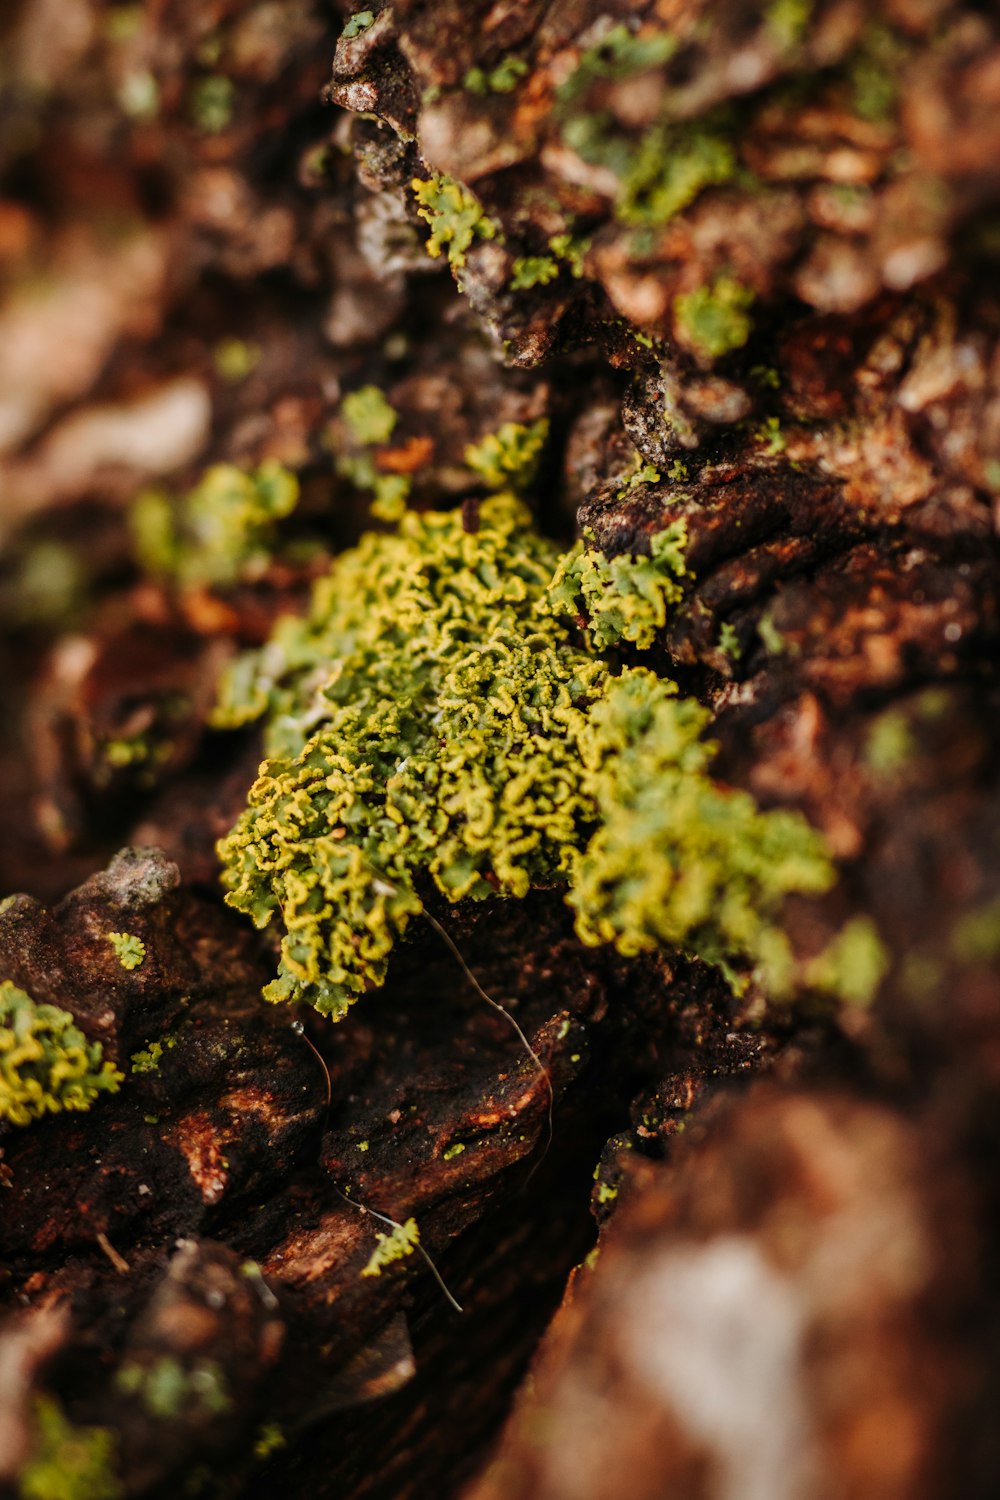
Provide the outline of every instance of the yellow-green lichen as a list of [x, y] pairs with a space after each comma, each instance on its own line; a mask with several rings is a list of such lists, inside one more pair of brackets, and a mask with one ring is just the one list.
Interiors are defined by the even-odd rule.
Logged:
[[806, 969], [805, 978], [808, 985], [819, 993], [831, 995], [860, 1006], [869, 1005], [890, 965], [890, 959], [871, 917], [861, 915], [851, 919], [821, 954], [811, 961]]
[[[675, 521], [651, 538], [649, 556], [606, 557], [585, 540], [578, 542], [560, 562], [548, 591], [548, 607], [558, 614], [571, 617], [586, 616], [588, 633], [597, 653], [626, 640], [644, 649], [652, 645], [657, 631], [665, 625], [669, 610], [679, 602], [683, 593], [681, 581], [687, 573], [684, 556], [687, 533], [684, 521]], [[641, 470], [635, 479], [643, 483]]]
[[231, 1408], [232, 1402], [222, 1371], [216, 1362], [207, 1359], [188, 1367], [173, 1355], [165, 1355], [150, 1366], [131, 1361], [121, 1365], [116, 1376], [116, 1386], [123, 1394], [139, 1397], [150, 1415], [164, 1421], [177, 1419], [187, 1412], [195, 1411], [211, 1416], [220, 1415]]
[[476, 195], [461, 183], [445, 175], [437, 174], [428, 179], [413, 178], [410, 185], [418, 206], [417, 211], [430, 227], [431, 233], [426, 245], [427, 251], [433, 258], [445, 254], [454, 272], [465, 266], [467, 252], [476, 239], [493, 240], [500, 234], [499, 225], [485, 213]]
[[519, 82], [530, 70], [529, 65], [524, 59], [514, 55], [508, 55], [489, 70], [476, 66], [467, 71], [463, 79], [463, 87], [472, 94], [483, 95], [494, 93], [509, 93], [515, 90]]
[[420, 1244], [420, 1233], [416, 1220], [412, 1216], [404, 1222], [395, 1226], [390, 1233], [376, 1233], [377, 1244], [360, 1275], [365, 1278], [379, 1276], [386, 1267], [412, 1255]]
[[122, 968], [130, 971], [142, 965], [146, 954], [146, 948], [144, 942], [134, 934], [114, 932], [108, 932], [106, 936], [113, 949]]
[[116, 1443], [110, 1429], [96, 1426], [76, 1426], [68, 1420], [57, 1401], [46, 1395], [35, 1399], [32, 1454], [20, 1473], [18, 1488], [20, 1500], [118, 1500], [124, 1492], [115, 1471]]
[[510, 285], [510, 290], [523, 290], [532, 288], [538, 285], [545, 285], [557, 278], [559, 274], [559, 265], [552, 256], [527, 256], [516, 258], [513, 264]]
[[50, 1113], [87, 1109], [102, 1092], [116, 1092], [123, 1078], [110, 1062], [103, 1062], [101, 1043], [89, 1041], [76, 1025], [72, 1014], [53, 1005], [37, 1003], [9, 980], [0, 983], [0, 1119], [21, 1127]]
[[397, 422], [397, 414], [380, 389], [373, 385], [367, 385], [344, 396], [340, 410], [345, 422], [355, 440], [362, 445], [377, 445], [388, 441]]
[[[371, 510], [376, 519], [392, 522], [400, 519], [413, 483], [408, 475], [380, 472], [371, 452], [341, 453], [337, 460], [337, 472], [361, 490], [371, 490], [373, 495]], [[396, 425], [397, 414], [378, 386], [368, 385], [346, 395], [339, 410], [353, 442], [366, 450], [388, 442]]]
[[131, 1055], [131, 1073], [140, 1074], [158, 1071], [165, 1050], [172, 1050], [177, 1044], [177, 1036], [170, 1034], [166, 1034], [161, 1039], [150, 1042], [147, 1048]]
[[467, 445], [464, 455], [465, 464], [495, 489], [509, 489], [521, 494], [529, 486], [535, 475], [549, 433], [549, 421], [543, 418], [531, 424], [507, 422], [477, 442]]
[[297, 478], [275, 461], [267, 460], [250, 474], [228, 463], [211, 466], [196, 486], [178, 503], [160, 490], [144, 490], [133, 503], [129, 518], [136, 558], [147, 571], [173, 579], [184, 586], [232, 584], [244, 578], [257, 576], [268, 564], [274, 544], [277, 523], [293, 511], [300, 495]]
[[753, 301], [753, 293], [735, 278], [721, 274], [711, 282], [674, 298], [673, 307], [676, 333], [685, 345], [701, 358], [710, 360], [718, 358], [745, 344], [753, 327], [747, 310]]
[[212, 74], [199, 79], [190, 90], [188, 102], [190, 117], [199, 130], [205, 134], [220, 134], [228, 128], [232, 120], [236, 96], [235, 86], [230, 79], [221, 74]]
[[833, 883], [833, 873], [822, 839], [796, 814], [785, 811], [760, 812], [750, 794], [717, 786], [707, 774], [714, 748], [701, 737], [710, 715], [694, 700], [676, 698], [674, 685], [638, 668], [612, 680], [590, 714], [581, 745], [587, 774], [585, 785], [597, 808], [597, 829], [584, 849], [573, 856], [567, 900], [577, 913], [577, 929], [586, 942], [614, 944], [628, 955], [663, 944], [696, 953], [734, 978], [733, 956], [750, 956], [762, 967], [772, 994], [786, 994], [794, 977], [788, 938], [774, 920], [781, 898], [791, 891], [821, 893]]
[[650, 557], [608, 559], [581, 543], [565, 559], [532, 529], [527, 512], [509, 493], [484, 500], [477, 532], [466, 532], [459, 513], [406, 513], [396, 535], [367, 536], [318, 583], [307, 619], [281, 621], [270, 643], [229, 673], [215, 722], [232, 726], [265, 716], [267, 754], [243, 815], [219, 848], [230, 903], [263, 927], [278, 917], [284, 928], [278, 977], [264, 991], [269, 1000], [304, 1000], [338, 1017], [358, 994], [383, 982], [390, 952], [433, 886], [450, 901], [524, 895], [533, 885], [564, 885], [585, 941], [617, 943], [627, 953], [665, 941], [718, 962], [761, 962], [780, 988], [788, 976], [776, 912], [788, 890], [821, 890], [834, 878], [822, 841], [797, 814], [759, 814], [749, 796], [719, 787], [706, 774], [713, 749], [700, 738], [708, 714], [647, 671], [631, 670], [616, 679], [591, 648], [623, 640], [647, 646], [681, 592], [684, 531], [677, 522], [652, 539]]
[[878, 775], [888, 775], [900, 770], [914, 758], [917, 746], [907, 715], [901, 708], [889, 708], [874, 719], [869, 728], [864, 749], [864, 758], [867, 765]]
[[262, 1461], [286, 1446], [287, 1440], [279, 1424], [273, 1422], [263, 1423], [258, 1430], [254, 1442], [253, 1449], [254, 1457]]
[[347, 21], [341, 34], [343, 39], [352, 39], [362, 33], [373, 25], [375, 18], [374, 12], [368, 9], [363, 9], [352, 14]]

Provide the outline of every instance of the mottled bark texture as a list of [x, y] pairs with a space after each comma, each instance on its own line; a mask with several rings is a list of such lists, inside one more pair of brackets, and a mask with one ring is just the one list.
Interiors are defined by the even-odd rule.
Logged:
[[[355, 13], [325, 0], [19, 0], [0, 17], [0, 662], [0, 892], [27, 892], [0, 906], [0, 976], [67, 1010], [127, 1076], [116, 1097], [0, 1135], [0, 1490], [38, 1500], [191, 1494], [489, 1500], [986, 1500], [1000, 1490], [997, 1146], [1000, 1142], [1000, 800], [997, 679], [1000, 482], [1000, 34], [994, 5], [946, 0], [379, 1]], [[852, 915], [873, 918], [890, 961], [873, 1005], [817, 1015], [734, 1001], [718, 974], [668, 953], [631, 960], [580, 945], [558, 892], [434, 911], [488, 994], [504, 999], [551, 1074], [553, 1110], [544, 1078], [429, 924], [416, 921], [385, 986], [336, 1027], [261, 1004], [273, 949], [221, 904], [213, 844], [240, 810], [260, 752], [256, 739], [207, 729], [219, 666], [304, 600], [310, 580], [368, 521], [339, 401], [362, 384], [379, 385], [399, 415], [375, 469], [412, 476], [411, 504], [475, 506], [465, 446], [508, 421], [552, 424], [530, 501], [554, 535], [587, 526], [608, 554], [639, 550], [672, 518], [689, 527], [687, 595], [647, 659], [714, 710], [719, 774], [768, 805], [800, 808], [827, 836], [841, 879], [821, 905], [789, 902], [785, 922], [800, 952], [815, 952]], [[178, 585], [137, 564], [128, 526], [132, 497], [155, 481], [180, 494], [214, 461], [251, 467], [272, 458], [297, 472], [304, 496], [268, 566], [234, 582]], [[108, 1429], [114, 1478], [54, 1479], [66, 1442], [40, 1481], [43, 1398], [79, 1429]], [[484, 216], [441, 269], [410, 182], [434, 177], [475, 193]], [[385, 1226], [361, 1207], [420, 1225], [421, 1241], [465, 1311], [454, 1313], [417, 1253], [362, 1277]], [[140, 937], [146, 959], [124, 970], [107, 933]]]

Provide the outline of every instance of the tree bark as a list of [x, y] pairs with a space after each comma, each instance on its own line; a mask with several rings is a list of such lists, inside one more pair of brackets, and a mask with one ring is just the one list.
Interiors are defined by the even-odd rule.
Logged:
[[[20, 0], [0, 33], [0, 482], [1, 892], [23, 892], [0, 906], [0, 977], [65, 1010], [128, 1076], [115, 1098], [0, 1134], [0, 1490], [32, 1500], [190, 1494], [569, 1500], [993, 1497], [1000, 1481], [996, 1438], [1000, 896], [998, 755], [1000, 351], [996, 224], [1000, 195], [1000, 31], [989, 7], [938, 0], [759, 6], [724, 0], [629, 4], [397, 2], [352, 14], [319, 0], [146, 4]], [[370, 522], [339, 408], [344, 393], [373, 383], [399, 414], [375, 466], [412, 478], [411, 505], [476, 508], [465, 448], [506, 422], [551, 424], [530, 501], [550, 534], [586, 528], [607, 555], [641, 553], [671, 520], [688, 528], [686, 596], [643, 660], [712, 710], [716, 774], [769, 807], [799, 808], [827, 838], [840, 878], [819, 903], [791, 898], [782, 917], [796, 951], [814, 955], [854, 918], [873, 922], [888, 960], [872, 1004], [782, 1007], [669, 950], [631, 959], [580, 943], [560, 891], [428, 909], [394, 956], [387, 985], [334, 1024], [262, 1004], [274, 948], [222, 905], [214, 845], [241, 810], [262, 749], [255, 732], [221, 735], [208, 726], [221, 666], [307, 600], [310, 583]], [[303, 497], [268, 562], [226, 582], [165, 580], [135, 552], [134, 497], [153, 484], [181, 495], [212, 462], [251, 468], [273, 458], [297, 473]], [[56, 1402], [65, 1424], [110, 1432], [112, 1479], [29, 1479], [45, 1446], [39, 1398]], [[435, 177], [476, 195], [483, 216], [451, 268], [425, 253], [429, 227], [411, 185]], [[366, 1276], [380, 1234], [413, 1218], [422, 1248]], [[147, 957], [126, 972], [106, 936], [136, 934]], [[543, 1070], [474, 985], [515, 1015]], [[84, 1473], [69, 1437], [43, 1456]]]

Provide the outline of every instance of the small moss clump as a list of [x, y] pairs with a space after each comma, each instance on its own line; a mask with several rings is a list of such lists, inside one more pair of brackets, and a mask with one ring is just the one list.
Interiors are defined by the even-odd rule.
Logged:
[[425, 247], [432, 258], [445, 254], [454, 272], [465, 266], [467, 252], [476, 239], [493, 240], [500, 234], [499, 225], [485, 213], [478, 199], [472, 191], [451, 177], [439, 174], [427, 179], [413, 179], [410, 185], [418, 205], [418, 212], [431, 228], [431, 234]]
[[0, 983], [0, 1119], [21, 1127], [50, 1113], [88, 1109], [101, 1092], [116, 1092], [123, 1078], [110, 1062], [103, 1062], [101, 1043], [88, 1041], [69, 1012], [55, 1006], [37, 1003], [9, 980]]
[[391, 949], [434, 886], [449, 901], [525, 895], [532, 886], [565, 886], [584, 940], [615, 943], [628, 953], [666, 941], [715, 961], [764, 963], [778, 988], [787, 980], [788, 956], [774, 917], [787, 891], [824, 889], [834, 877], [822, 840], [797, 814], [759, 814], [748, 796], [719, 787], [706, 774], [713, 749], [702, 740], [707, 714], [648, 672], [631, 668], [617, 678], [591, 648], [623, 640], [647, 646], [681, 592], [683, 529], [676, 524], [652, 539], [649, 558], [608, 560], [583, 543], [565, 559], [531, 527], [528, 513], [510, 493], [484, 500], [476, 533], [465, 532], [459, 513], [405, 514], [396, 535], [367, 536], [317, 584], [308, 618], [282, 621], [266, 648], [237, 664], [224, 686], [216, 722], [232, 727], [265, 716], [267, 756], [241, 819], [219, 848], [230, 903], [264, 927], [278, 916], [285, 927], [278, 976], [264, 991], [269, 1000], [304, 1000], [337, 1017], [360, 993], [383, 982]]

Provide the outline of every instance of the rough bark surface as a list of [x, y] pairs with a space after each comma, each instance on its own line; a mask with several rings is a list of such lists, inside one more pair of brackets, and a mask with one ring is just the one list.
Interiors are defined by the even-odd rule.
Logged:
[[[128, 1076], [115, 1098], [20, 1129], [0, 1123], [0, 1491], [29, 1500], [105, 1500], [182, 1494], [455, 1500], [942, 1500], [998, 1493], [1000, 1020], [1000, 299], [1000, 31], [992, 5], [929, 0], [755, 4], [737, 0], [375, 1], [360, 13], [324, 0], [177, 0], [126, 7], [95, 0], [22, 0], [0, 19], [0, 895], [0, 977], [65, 1010]], [[713, 710], [718, 774], [769, 806], [797, 807], [826, 835], [840, 878], [820, 904], [790, 900], [783, 919], [798, 949], [815, 952], [850, 917], [872, 918], [889, 958], [874, 1003], [808, 1012], [735, 999], [716, 971], [668, 952], [632, 959], [581, 944], [559, 891], [431, 910], [482, 986], [515, 1014], [552, 1084], [478, 992], [434, 923], [415, 921], [385, 985], [335, 1026], [261, 1003], [274, 948], [222, 905], [214, 846], [243, 806], [260, 739], [208, 728], [220, 667], [306, 599], [310, 582], [369, 522], [341, 397], [373, 383], [399, 413], [374, 469], [412, 477], [411, 505], [476, 507], [465, 447], [507, 422], [551, 424], [529, 501], [555, 536], [586, 527], [608, 555], [640, 552], [671, 519], [688, 525], [686, 597], [644, 659]], [[277, 460], [298, 474], [303, 497], [267, 564], [229, 581], [164, 579], [135, 552], [133, 498], [152, 483], [183, 494], [210, 463]], [[112, 1434], [113, 1480], [28, 1479], [42, 1447], [39, 1398], [56, 1401], [67, 1423]], [[474, 191], [484, 217], [452, 269], [431, 256], [413, 184], [436, 174]], [[386, 1223], [413, 1219], [459, 1315], [418, 1253], [363, 1276]], [[140, 937], [146, 959], [126, 972], [107, 933]]]

